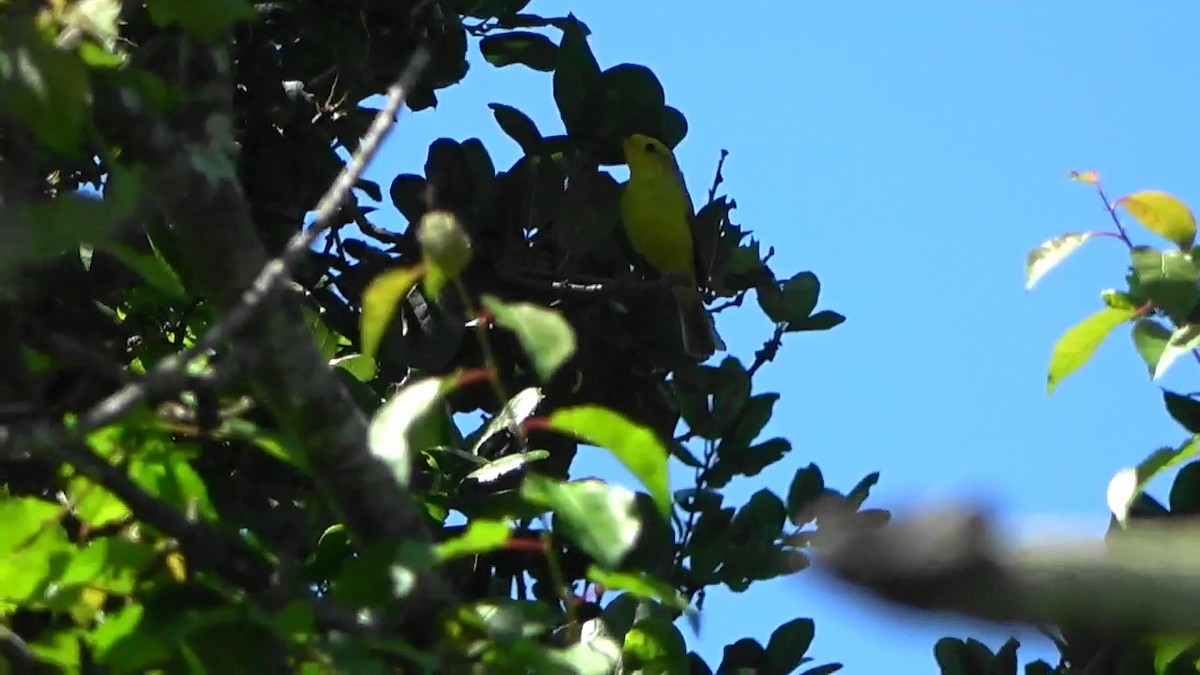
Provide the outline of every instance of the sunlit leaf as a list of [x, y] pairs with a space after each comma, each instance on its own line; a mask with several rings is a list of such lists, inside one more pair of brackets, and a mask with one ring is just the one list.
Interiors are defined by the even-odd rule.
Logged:
[[1118, 471], [1110, 481], [1107, 491], [1107, 504], [1120, 523], [1124, 524], [1129, 515], [1130, 507], [1149, 482], [1162, 473], [1195, 457], [1200, 449], [1200, 436], [1194, 436], [1176, 448], [1167, 447], [1161, 448], [1152, 453], [1136, 466]]
[[1061, 235], [1045, 242], [1031, 251], [1027, 256], [1025, 267], [1025, 289], [1030, 290], [1048, 272], [1068, 257], [1084, 243], [1095, 235], [1091, 232], [1075, 232]]
[[554, 412], [548, 421], [549, 426], [558, 431], [575, 436], [590, 444], [609, 450], [646, 488], [664, 517], [669, 516], [671, 509], [671, 499], [667, 469], [668, 453], [653, 431], [646, 427], [633, 423], [617, 413], [602, 407], [585, 405], [560, 409]]
[[1136, 246], [1129, 252], [1134, 274], [1130, 279], [1130, 291], [1139, 297], [1143, 297], [1175, 318], [1184, 317], [1200, 302], [1200, 269], [1190, 252], [1175, 250], [1163, 251], [1144, 246]]
[[1134, 311], [1106, 308], [1097, 312], [1070, 329], [1055, 344], [1051, 358], [1047, 383], [1047, 393], [1052, 393], [1061, 381], [1087, 363], [1110, 333], [1118, 326], [1134, 316]]
[[1141, 303], [1132, 295], [1112, 289], [1107, 289], [1101, 293], [1101, 297], [1106, 306], [1116, 309], [1136, 310]]
[[529, 387], [519, 392], [506, 402], [503, 408], [480, 430], [471, 446], [472, 454], [478, 455], [484, 444], [496, 434], [506, 430], [515, 432], [516, 428], [532, 415], [544, 397], [541, 389], [536, 387]]
[[405, 267], [390, 270], [379, 275], [370, 282], [362, 294], [362, 312], [360, 322], [360, 332], [362, 343], [362, 354], [372, 359], [376, 357], [382, 339], [399, 303], [406, 297], [422, 274], [422, 267]]
[[634, 672], [679, 673], [687, 672], [687, 649], [683, 636], [675, 625], [667, 617], [652, 615], [636, 621], [625, 636], [622, 652], [624, 666]]
[[505, 522], [489, 520], [474, 520], [469, 523], [465, 532], [460, 536], [441, 543], [436, 546], [435, 551], [439, 561], [443, 561], [458, 557], [488, 552], [502, 547], [508, 540], [512, 531], [511, 525]]
[[451, 378], [432, 377], [423, 379], [402, 388], [377, 411], [370, 424], [368, 442], [373, 454], [386, 462], [401, 485], [408, 484], [413, 459], [420, 450], [440, 445], [447, 436], [447, 427], [450, 423], [443, 404], [443, 398], [453, 385]]
[[535, 450], [505, 456], [488, 463], [481, 467], [472, 471], [463, 480], [473, 480], [484, 483], [493, 482], [534, 462], [548, 458], [551, 454], [545, 450]]
[[1195, 239], [1196, 231], [1196, 220], [1188, 206], [1172, 195], [1159, 191], [1141, 191], [1119, 199], [1116, 204], [1123, 207], [1140, 223], [1150, 231], [1176, 244], [1182, 249], [1190, 249]]
[[526, 476], [521, 492], [525, 498], [554, 510], [554, 528], [567, 536], [602, 566], [608, 568], [616, 567], [635, 542], [642, 529], [637, 513], [635, 494], [626, 488], [591, 479], [563, 483], [540, 475]]
[[496, 324], [514, 333], [528, 356], [542, 381], [547, 381], [562, 364], [574, 354], [576, 347], [576, 338], [571, 326], [559, 312], [529, 303], [506, 303], [492, 296], [484, 296], [483, 305], [493, 316]]
[[377, 371], [377, 366], [374, 359], [364, 354], [350, 354], [330, 360], [330, 366], [341, 368], [348, 372], [361, 382], [368, 382], [375, 378]]
[[655, 600], [675, 609], [685, 609], [688, 605], [686, 599], [671, 584], [651, 576], [643, 572], [619, 572], [604, 570], [594, 566], [589, 566], [586, 577], [594, 583], [601, 584], [607, 591], [625, 591], [638, 597]]
[[1067, 174], [1069, 179], [1088, 184], [1098, 184], [1100, 179], [1098, 173], [1093, 170], [1087, 170], [1085, 171], [1071, 171]]
[[1153, 380], [1161, 377], [1178, 357], [1200, 346], [1200, 324], [1189, 324], [1176, 329], [1171, 335], [1154, 369]]

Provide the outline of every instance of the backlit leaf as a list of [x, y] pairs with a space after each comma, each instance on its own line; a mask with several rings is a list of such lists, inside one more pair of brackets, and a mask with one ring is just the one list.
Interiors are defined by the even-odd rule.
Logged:
[[1051, 395], [1061, 381], [1087, 363], [1110, 333], [1118, 326], [1134, 316], [1133, 311], [1104, 308], [1079, 323], [1067, 331], [1055, 344], [1050, 363], [1047, 384], [1047, 393]]
[[447, 427], [450, 423], [442, 402], [444, 396], [453, 385], [449, 378], [429, 377], [405, 386], [385, 403], [376, 413], [371, 421], [368, 434], [368, 443], [372, 453], [387, 464], [400, 484], [407, 486], [411, 470], [411, 464], [417, 453], [425, 449], [441, 445], [448, 435]]
[[1135, 219], [1150, 231], [1176, 244], [1182, 249], [1190, 249], [1195, 240], [1196, 230], [1196, 220], [1190, 209], [1182, 201], [1167, 193], [1159, 191], [1141, 191], [1117, 200], [1117, 205], [1124, 207]]
[[399, 303], [406, 297], [421, 276], [422, 270], [418, 267], [405, 267], [387, 271], [375, 277], [362, 293], [362, 312], [360, 322], [360, 332], [362, 343], [362, 355], [375, 359], [382, 339]]
[[522, 494], [526, 499], [553, 509], [555, 529], [564, 534], [595, 559], [597, 563], [606, 568], [616, 567], [635, 542], [643, 527], [637, 516], [636, 495], [626, 488], [592, 479], [569, 482], [560, 482], [535, 474], [527, 477], [521, 489]]
[[1171, 335], [1154, 369], [1153, 378], [1158, 380], [1178, 357], [1200, 346], [1200, 324], [1189, 324], [1176, 329]]
[[572, 435], [590, 444], [609, 450], [646, 488], [664, 517], [669, 516], [672, 504], [667, 470], [668, 454], [664, 446], [649, 428], [633, 423], [617, 413], [598, 406], [584, 405], [560, 409], [554, 412], [548, 421], [549, 426], [558, 431]]
[[533, 363], [534, 368], [543, 381], [548, 381], [557, 369], [574, 354], [576, 347], [576, 338], [571, 326], [559, 312], [530, 303], [506, 303], [492, 296], [484, 296], [483, 305], [493, 316], [496, 324], [514, 333], [523, 348]]
[[1090, 232], [1076, 232], [1061, 235], [1045, 242], [1031, 251], [1027, 256], [1025, 267], [1025, 290], [1031, 290], [1043, 276], [1068, 257], [1084, 243], [1094, 235]]
[[1123, 524], [1128, 517], [1131, 506], [1148, 483], [1161, 473], [1195, 457], [1200, 449], [1200, 436], [1195, 436], [1177, 447], [1168, 447], [1160, 448], [1152, 453], [1136, 466], [1118, 471], [1110, 481], [1107, 492], [1107, 503], [1114, 516]]
[[1071, 171], [1067, 174], [1069, 179], [1088, 184], [1098, 184], [1100, 179], [1098, 173], [1093, 170], [1087, 170], [1085, 171]]
[[484, 553], [501, 548], [508, 540], [512, 531], [511, 525], [505, 522], [490, 520], [475, 520], [470, 522], [465, 532], [460, 536], [438, 544], [435, 548], [436, 557], [441, 561], [463, 556]]

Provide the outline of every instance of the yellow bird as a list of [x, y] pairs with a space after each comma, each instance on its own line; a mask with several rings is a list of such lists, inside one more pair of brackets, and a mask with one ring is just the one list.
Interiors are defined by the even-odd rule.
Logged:
[[693, 206], [682, 175], [671, 150], [657, 139], [635, 133], [623, 140], [624, 155], [631, 172], [621, 199], [621, 213], [626, 235], [634, 251], [663, 275], [681, 276], [689, 281], [688, 285], [675, 285], [673, 289], [677, 304], [684, 350], [694, 358], [705, 360], [717, 349], [725, 349], [696, 290], [697, 269], [695, 249], [692, 232]]

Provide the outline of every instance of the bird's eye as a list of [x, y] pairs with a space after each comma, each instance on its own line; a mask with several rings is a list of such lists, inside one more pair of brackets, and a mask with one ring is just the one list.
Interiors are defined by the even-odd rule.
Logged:
[[645, 151], [649, 153], [654, 153], [656, 150], [654, 143], [647, 142], [644, 147]]

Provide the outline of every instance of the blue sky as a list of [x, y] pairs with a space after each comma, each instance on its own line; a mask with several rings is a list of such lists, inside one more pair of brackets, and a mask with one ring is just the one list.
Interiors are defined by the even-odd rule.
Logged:
[[[1151, 187], [1200, 203], [1198, 96], [1200, 62], [1192, 52], [1200, 7], [1192, 3], [1026, 2], [1013, 3], [616, 0], [579, 4], [536, 0], [527, 10], [557, 16], [572, 10], [594, 30], [590, 41], [602, 68], [626, 61], [652, 67], [666, 87], [667, 101], [687, 114], [691, 131], [676, 153], [697, 201], [710, 180], [720, 149], [729, 149], [725, 189], [740, 205], [733, 218], [778, 251], [772, 266], [781, 275], [812, 269], [823, 282], [821, 307], [845, 313], [848, 322], [828, 333], [790, 335], [779, 358], [756, 378], [757, 390], [782, 393], [766, 435], [789, 438], [795, 449], [778, 467], [729, 486], [726, 504], [740, 504], [763, 486], [785, 495], [793, 471], [817, 462], [831, 486], [847, 490], [869, 471], [882, 472], [868, 505], [893, 508], [931, 499], [976, 497], [996, 507], [1017, 534], [1063, 526], [1083, 534], [1101, 534], [1108, 523], [1104, 495], [1110, 476], [1156, 448], [1183, 440], [1122, 329], [1088, 366], [1047, 398], [1044, 378], [1052, 344], [1063, 331], [1100, 307], [1099, 291], [1122, 286], [1127, 254], [1116, 239], [1095, 240], [1026, 294], [1021, 271], [1027, 250], [1057, 233], [1109, 226], [1092, 191], [1064, 178], [1071, 169], [1097, 169], [1112, 197]], [[977, 636], [997, 647], [1006, 632], [885, 610], [809, 571], [797, 577], [761, 584], [742, 594], [710, 593], [701, 636], [687, 639], [715, 668], [724, 645], [746, 635], [765, 642], [774, 626], [802, 615], [816, 619], [817, 636], [809, 655], [820, 661], [842, 661], [849, 673], [936, 672], [931, 647], [942, 635]], [[519, 151], [496, 127], [486, 103], [499, 101], [525, 110], [547, 134], [561, 131], [547, 74], [486, 65], [472, 46], [472, 69], [463, 83], [439, 94], [439, 109], [404, 116], [368, 176], [386, 186], [396, 172], [420, 172], [428, 143], [439, 136], [483, 139], [499, 169], [509, 167]], [[751, 311], [724, 313], [718, 325], [733, 353], [748, 361], [771, 329]], [[1182, 360], [1164, 384], [1185, 391], [1195, 390], [1195, 364]], [[578, 459], [578, 474], [618, 474], [599, 453]], [[1028, 660], [1047, 650], [1031, 635], [1021, 653]], [[378, 222], [396, 228], [399, 216], [384, 207]], [[1162, 245], [1134, 226], [1143, 243]]]

